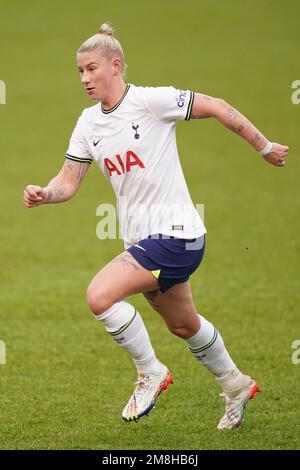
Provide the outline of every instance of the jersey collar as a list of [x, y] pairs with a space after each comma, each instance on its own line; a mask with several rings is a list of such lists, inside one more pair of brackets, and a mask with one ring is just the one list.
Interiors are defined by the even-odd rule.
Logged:
[[129, 90], [130, 86], [131, 85], [127, 84], [124, 92], [122, 97], [121, 98], [116, 104], [115, 106], [110, 109], [106, 110], [103, 109], [102, 104], [101, 105], [101, 109], [102, 113], [107, 114], [111, 113], [117, 109], [120, 105], [124, 99], [127, 94]]

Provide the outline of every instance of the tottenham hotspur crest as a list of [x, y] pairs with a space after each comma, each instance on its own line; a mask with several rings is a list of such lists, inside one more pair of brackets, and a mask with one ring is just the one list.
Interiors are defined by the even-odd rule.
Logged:
[[140, 134], [138, 134], [137, 130], [139, 127], [138, 123], [136, 126], [133, 122], [132, 124], [132, 128], [135, 132], [134, 138], [137, 139], [141, 138], [140, 137]]

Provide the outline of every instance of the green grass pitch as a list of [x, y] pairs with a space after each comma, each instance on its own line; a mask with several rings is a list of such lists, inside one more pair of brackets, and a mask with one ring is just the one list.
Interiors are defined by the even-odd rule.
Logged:
[[[0, 449], [300, 449], [300, 366], [292, 363], [292, 342], [300, 338], [300, 196], [299, 191], [300, 153], [299, 138], [300, 106], [292, 103], [292, 81], [300, 80], [299, 63], [300, 41], [298, 24], [300, 4], [291, 0], [217, 1], [203, 0], [90, 1], [88, 6], [78, 1], [17, 1], [1, 5], [1, 46], [0, 79], [6, 83], [6, 105], [0, 104], [1, 202], [0, 340], [6, 343], [7, 363], [0, 365]], [[191, 279], [196, 307], [219, 328], [233, 358], [241, 369], [257, 379], [263, 390], [247, 408], [245, 423], [241, 429], [231, 432], [218, 432], [215, 427], [224, 410], [216, 382], [191, 356], [184, 341], [172, 336], [140, 295], [128, 299], [141, 311], [158, 355], [174, 372], [175, 383], [158, 401], [149, 417], [128, 425], [121, 420], [121, 411], [131, 393], [136, 376], [131, 360], [111, 340], [89, 312], [85, 300], [86, 287], [93, 275], [124, 248], [120, 240], [99, 240], [96, 236], [96, 208], [102, 202], [115, 202], [112, 190], [94, 164], [75, 198], [67, 203], [26, 210], [22, 203], [23, 188], [28, 184], [46, 184], [62, 165], [69, 138], [81, 109], [92, 104], [81, 88], [75, 61], [75, 49], [105, 21], [111, 21], [123, 46], [128, 66], [127, 82], [143, 85], [173, 85], [223, 98], [247, 116], [269, 139], [290, 146], [289, 163], [283, 170], [269, 165], [246, 143], [211, 119], [177, 124], [177, 140], [183, 168], [194, 203], [205, 203], [205, 221], [208, 232], [204, 262]]]

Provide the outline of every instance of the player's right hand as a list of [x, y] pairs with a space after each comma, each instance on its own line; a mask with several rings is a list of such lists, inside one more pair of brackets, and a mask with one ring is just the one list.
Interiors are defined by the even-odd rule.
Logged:
[[26, 207], [30, 208], [43, 204], [48, 201], [47, 200], [48, 194], [46, 190], [43, 188], [39, 186], [35, 185], [28, 185], [25, 189], [24, 191], [23, 198], [24, 203]]

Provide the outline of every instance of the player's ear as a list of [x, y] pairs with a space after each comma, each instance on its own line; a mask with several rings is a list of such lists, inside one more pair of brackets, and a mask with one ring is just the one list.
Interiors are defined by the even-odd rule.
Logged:
[[112, 59], [113, 71], [114, 76], [117, 76], [121, 71], [121, 59], [119, 57], [115, 57]]

